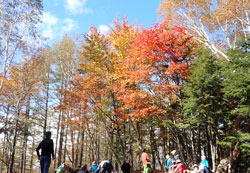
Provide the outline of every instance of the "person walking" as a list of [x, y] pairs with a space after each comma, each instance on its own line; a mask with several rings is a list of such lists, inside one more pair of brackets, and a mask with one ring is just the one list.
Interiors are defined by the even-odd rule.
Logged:
[[[53, 140], [51, 138], [51, 133], [52, 132], [48, 131], [46, 133], [45, 131], [45, 136], [43, 140], [40, 143], [36, 149], [37, 154], [40, 161], [41, 173], [48, 173], [51, 161], [51, 155], [54, 161], [55, 157], [54, 156], [54, 147]], [[41, 149], [41, 155], [40, 153], [39, 149], [40, 151]]]
[[151, 166], [150, 165], [150, 158], [148, 153], [146, 149], [143, 149], [143, 152], [141, 156], [141, 160], [143, 165], [143, 173], [149, 173], [150, 171]]

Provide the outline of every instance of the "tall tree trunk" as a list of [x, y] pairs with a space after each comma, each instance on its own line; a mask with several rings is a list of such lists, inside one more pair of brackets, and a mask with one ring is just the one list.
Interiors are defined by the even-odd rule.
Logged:
[[193, 146], [192, 150], [194, 151], [192, 156], [191, 159], [192, 160], [194, 160], [196, 164], [197, 163], [200, 161], [201, 154], [200, 156], [201, 151], [200, 136], [200, 127], [198, 127], [197, 130], [192, 130], [192, 135], [191, 144], [192, 142], [194, 146]]
[[[65, 127], [65, 121], [66, 115], [61, 111], [60, 110], [61, 116], [61, 123], [59, 124], [61, 127], [61, 128], [59, 136], [59, 140], [58, 155], [58, 166], [62, 164], [62, 159], [64, 159], [64, 155], [66, 158], [66, 151], [65, 151], [63, 156], [63, 144], [65, 133], [64, 135]], [[61, 82], [61, 87], [60, 87], [62, 90], [66, 88], [65, 84], [65, 82], [67, 86], [67, 80], [66, 82], [64, 78], [62, 75]], [[62, 105], [62, 100], [64, 97], [63, 93], [62, 95], [61, 93], [59, 100], [60, 98], [60, 105]]]
[[[7, 156], [8, 151], [6, 147], [8, 146], [6, 145], [7, 143], [8, 134], [7, 129], [6, 131], [8, 124], [9, 119], [8, 121], [10, 111], [10, 107], [11, 106], [7, 105], [5, 118], [4, 127], [2, 127], [6, 129], [4, 129], [3, 129], [4, 135], [2, 152], [6, 154]], [[2, 173], [2, 172], [4, 168], [4, 161], [7, 163], [8, 163], [7, 158], [6, 156], [3, 162], [2, 160], [1, 165], [1, 173]], [[6, 165], [6, 170], [8, 170], [8, 165]]]
[[26, 160], [27, 146], [28, 136], [29, 134], [28, 123], [30, 115], [30, 98], [28, 98], [28, 100], [26, 108], [25, 120], [24, 124], [25, 122], [24, 132], [24, 136], [23, 149], [21, 163], [21, 173], [25, 173], [26, 164]]
[[[200, 126], [199, 125], [198, 130], [197, 134], [198, 132], [197, 136], [198, 140], [197, 138], [197, 152], [198, 150], [197, 155], [197, 159], [200, 158], [201, 158], [201, 133]], [[196, 160], [197, 164], [199, 160]]]
[[85, 135], [84, 130], [82, 130], [81, 135], [81, 141], [80, 145], [81, 143], [80, 153], [80, 157], [79, 164], [82, 165], [83, 161], [83, 157], [84, 145], [84, 141]]
[[57, 126], [56, 139], [55, 152], [55, 156], [56, 160], [55, 158], [54, 164], [54, 168], [55, 170], [56, 166], [60, 165], [56, 163], [59, 163], [56, 161], [57, 159], [58, 161], [57, 156], [58, 143], [59, 135], [60, 128], [62, 113], [62, 112], [60, 109], [59, 116]]
[[25, 135], [23, 143], [23, 148], [21, 160], [21, 168], [20, 166], [21, 173], [25, 173], [26, 164], [26, 160], [27, 146], [28, 137], [29, 136]]
[[77, 134], [77, 139], [76, 152], [75, 157], [74, 161], [75, 159], [75, 163], [74, 167], [80, 166], [79, 165], [79, 151], [80, 137], [80, 129]]
[[67, 145], [68, 135], [67, 136], [68, 132], [68, 129], [66, 125], [65, 131], [66, 129], [65, 133], [64, 137], [65, 137], [64, 145], [63, 154], [63, 163], [67, 162], [66, 161], [66, 155], [68, 151], [67, 149]]
[[209, 126], [210, 136], [210, 146], [211, 150], [212, 164], [212, 171], [215, 172], [217, 164], [216, 162], [217, 160], [217, 152], [216, 137], [216, 133], [214, 131], [211, 126]]
[[160, 125], [160, 129], [162, 140], [163, 153], [164, 159], [165, 161], [165, 156], [168, 154], [167, 149], [167, 145], [166, 147], [167, 143], [167, 140], [166, 139], [167, 135], [165, 134], [167, 134], [166, 129], [167, 128], [165, 128], [161, 126]]
[[65, 116], [62, 112], [61, 119], [61, 128], [59, 137], [59, 141], [58, 154], [58, 166], [62, 164], [63, 150], [62, 152], [63, 146], [63, 142], [64, 136], [65, 124], [64, 126], [65, 120]]
[[70, 137], [72, 146], [71, 149], [72, 164], [72, 166], [75, 166], [75, 147], [74, 136], [74, 132], [72, 128], [70, 131]]
[[155, 142], [154, 137], [154, 130], [152, 126], [150, 126], [150, 132], [149, 130], [150, 134], [150, 142], [152, 157], [152, 161], [153, 169], [155, 170], [156, 163], [155, 154], [155, 144], [154, 140]]
[[47, 69], [49, 69], [47, 73], [47, 77], [46, 88], [46, 95], [45, 110], [44, 120], [44, 124], [43, 128], [44, 127], [43, 131], [45, 134], [47, 127], [47, 123], [48, 113], [48, 109], [49, 95], [49, 88], [50, 82], [49, 84], [50, 76], [50, 68]]
[[35, 146], [35, 136], [34, 138], [35, 134], [33, 137], [32, 144], [31, 156], [30, 163], [30, 173], [34, 172], [33, 171], [33, 166], [34, 154], [33, 150]]
[[10, 166], [9, 171], [7, 172], [12, 173], [13, 173], [14, 164], [15, 160], [15, 154], [16, 148], [17, 138], [17, 134], [19, 119], [20, 110], [19, 106], [20, 100], [17, 105], [17, 113], [15, 119], [15, 125], [14, 134], [12, 148], [11, 154], [11, 158], [10, 161], [11, 159]]
[[15, 158], [16, 145], [17, 139], [17, 133], [18, 119], [16, 119], [15, 127], [13, 141], [11, 155], [11, 159], [10, 168], [8, 172], [11, 173], [13, 173], [14, 164]]
[[95, 162], [96, 160], [99, 164], [100, 158], [100, 136], [101, 135], [97, 134], [96, 138], [97, 142], [96, 147], [97, 152], [96, 150], [96, 155]]
[[132, 122], [130, 120], [129, 124], [129, 128], [128, 126], [129, 130], [129, 150], [130, 158], [131, 170], [135, 169], [134, 168], [134, 162], [133, 147], [133, 136], [132, 132], [131, 125]]
[[[211, 146], [211, 142], [210, 144], [211, 139], [208, 125], [205, 129], [205, 136], [202, 137], [206, 138], [206, 143], [204, 147], [205, 149], [205, 154], [208, 159], [209, 163], [212, 163], [212, 155], [211, 150], [212, 152]], [[212, 164], [211, 167], [212, 169]]]
[[141, 149], [141, 152], [143, 148], [142, 145], [142, 141], [141, 128], [139, 122], [136, 122], [135, 126], [137, 126], [133, 129], [135, 129], [137, 136], [137, 143], [140, 151]]
[[[6, 153], [7, 156], [6, 145], [6, 134], [4, 131], [4, 135], [3, 144], [2, 153]], [[2, 173], [4, 169], [4, 161], [1, 161], [1, 168], [0, 172]], [[5, 158], [5, 160], [6, 160], [6, 159]]]

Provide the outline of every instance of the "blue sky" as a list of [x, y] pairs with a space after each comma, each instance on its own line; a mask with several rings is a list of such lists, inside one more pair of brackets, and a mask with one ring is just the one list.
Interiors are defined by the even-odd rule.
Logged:
[[40, 28], [42, 35], [48, 38], [52, 42], [61, 38], [64, 33], [68, 33], [73, 34], [75, 33], [80, 34], [87, 33], [90, 25], [95, 25], [103, 33], [107, 32], [108, 28], [112, 23], [117, 16], [123, 17], [124, 16], [128, 18], [129, 22], [136, 22], [137, 24], [141, 24], [145, 27], [149, 27], [152, 23], [156, 23], [158, 20], [157, 10], [161, 0], [44, 0], [44, 6], [43, 23]]

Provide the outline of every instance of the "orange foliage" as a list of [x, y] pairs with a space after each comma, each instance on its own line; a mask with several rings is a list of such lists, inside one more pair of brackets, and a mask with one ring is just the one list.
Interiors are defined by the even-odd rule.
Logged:
[[81, 74], [74, 77], [71, 90], [67, 92], [67, 98], [64, 102], [70, 109], [74, 109], [77, 105], [89, 115], [97, 114], [107, 116], [117, 122], [121, 119], [137, 119], [156, 116], [166, 113], [164, 106], [170, 102], [174, 95], [178, 94], [182, 81], [188, 76], [188, 66], [190, 58], [193, 54], [193, 41], [184, 28], [175, 26], [171, 27], [166, 22], [154, 25], [153, 27], [138, 32], [138, 27], [135, 25], [129, 25], [125, 19], [121, 23], [117, 20], [108, 36], [101, 35], [94, 27], [89, 34], [85, 36], [85, 43], [81, 55], [82, 61], [80, 69]]
[[121, 79], [118, 84], [114, 86], [114, 91], [116, 91], [117, 97], [123, 106], [121, 109], [130, 116], [141, 117], [147, 117], [165, 113], [161, 105], [157, 105], [156, 102], [163, 102], [163, 99], [170, 101], [169, 99], [171, 94], [176, 94], [176, 91], [181, 88], [181, 82], [188, 76], [188, 63], [191, 55], [193, 55], [192, 48], [193, 50], [193, 41], [190, 36], [185, 32], [185, 28], [176, 26], [171, 27], [165, 22], [160, 24], [156, 24], [151, 28], [142, 30], [134, 39], [129, 54], [126, 59], [123, 60], [123, 72], [119, 74]]

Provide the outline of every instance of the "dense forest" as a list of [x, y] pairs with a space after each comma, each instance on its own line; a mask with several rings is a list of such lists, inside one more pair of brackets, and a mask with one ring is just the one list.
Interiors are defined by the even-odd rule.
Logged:
[[165, 156], [173, 150], [177, 151], [182, 161], [189, 167], [195, 163], [199, 163], [202, 155], [206, 156], [214, 172], [219, 172], [218, 167], [224, 161], [233, 172], [245, 173], [250, 166], [250, 30], [250, 3], [245, 0], [163, 0], [159, 5], [159, 17], [161, 21], [148, 28], [144, 28], [138, 24], [130, 23], [128, 18], [115, 19], [107, 34], [101, 34], [95, 26], [90, 26], [89, 33], [78, 33], [82, 36], [74, 37], [66, 34], [58, 41], [46, 47], [46, 39], [41, 37], [38, 28], [43, 11], [43, 4], [41, 0], [0, 0], [0, 128], [0, 173], [10, 172], [31, 173], [39, 171], [39, 164], [36, 153], [36, 147], [43, 138], [43, 133], [48, 130], [52, 132], [55, 148], [55, 160], [51, 166], [51, 171], [59, 165], [65, 163], [72, 167], [108, 159], [114, 163], [117, 172], [124, 160], [129, 161], [134, 171], [142, 169], [140, 158], [143, 149], [148, 148], [152, 161], [152, 168], [164, 171]]

